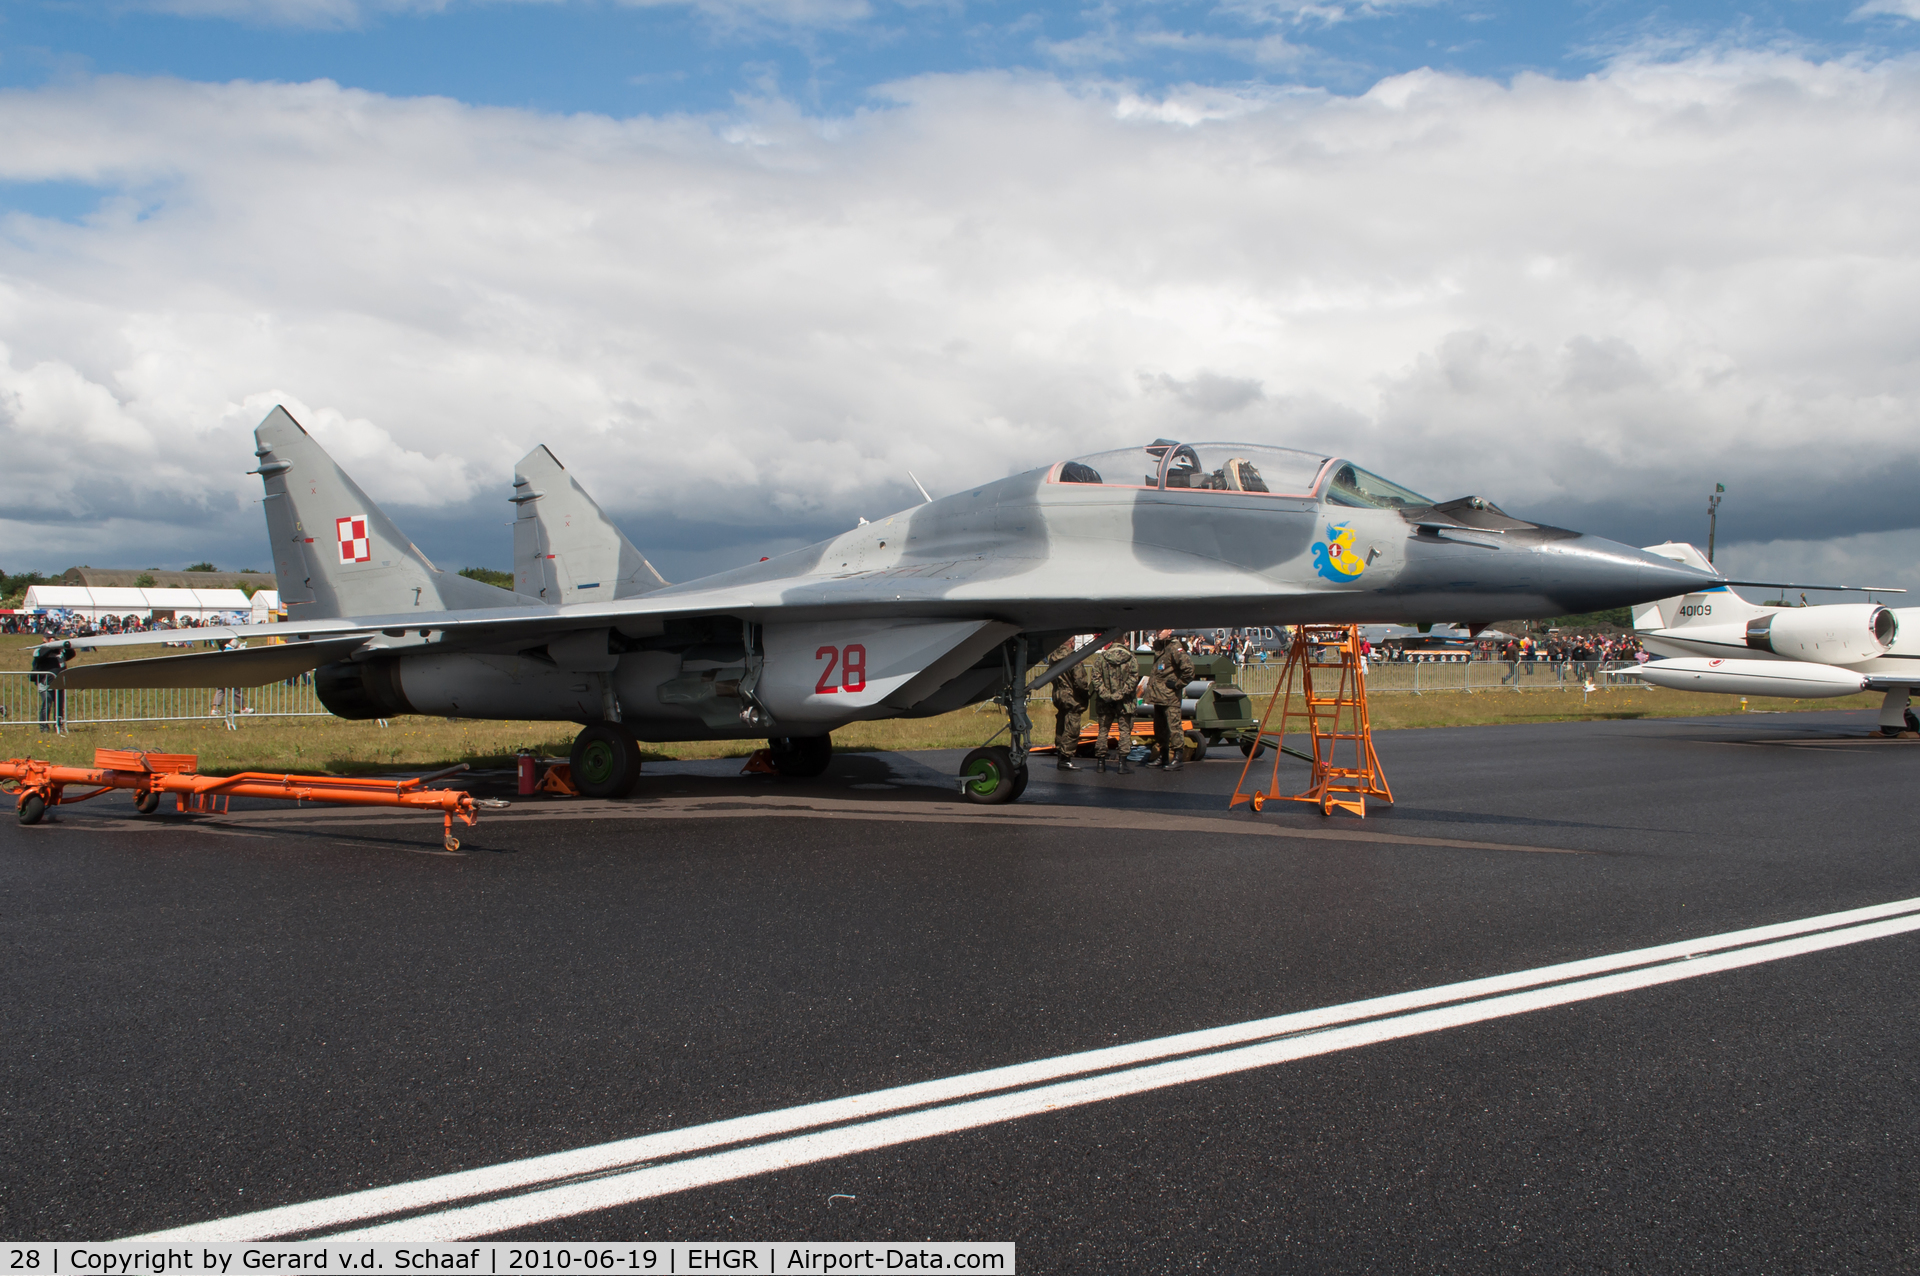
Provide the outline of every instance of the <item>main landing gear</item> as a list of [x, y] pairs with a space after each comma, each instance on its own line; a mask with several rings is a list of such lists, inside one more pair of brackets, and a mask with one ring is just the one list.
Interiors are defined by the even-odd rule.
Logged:
[[570, 756], [570, 774], [573, 785], [585, 796], [596, 798], [615, 798], [627, 796], [637, 784], [641, 770], [641, 751], [635, 735], [620, 722], [601, 721], [587, 724], [575, 739]]
[[768, 738], [770, 761], [778, 774], [787, 778], [811, 778], [819, 776], [826, 770], [832, 755], [832, 744], [830, 734], [814, 736]]
[[1887, 691], [1879, 716], [1879, 728], [1883, 735], [1891, 737], [1899, 735], [1903, 732], [1920, 732], [1920, 721], [1910, 704], [1910, 698], [1914, 690], [1905, 687]]

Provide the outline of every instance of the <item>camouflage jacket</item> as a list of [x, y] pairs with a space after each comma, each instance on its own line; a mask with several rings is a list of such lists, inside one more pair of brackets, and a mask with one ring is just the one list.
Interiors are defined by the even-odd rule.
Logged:
[[1195, 667], [1182, 642], [1176, 637], [1157, 647], [1154, 664], [1148, 674], [1144, 699], [1151, 704], [1172, 707], [1179, 707], [1185, 689], [1195, 678]]
[[[1097, 656], [1097, 652], [1054, 679], [1049, 686], [1055, 706], [1079, 709], [1087, 707], [1091, 693], [1089, 666]], [[1067, 658], [1074, 650], [1071, 639], [1049, 654], [1046, 661], [1049, 666]]]
[[1099, 699], [1131, 703], [1135, 699], [1138, 677], [1134, 654], [1118, 643], [1108, 646], [1087, 661], [1093, 695]]

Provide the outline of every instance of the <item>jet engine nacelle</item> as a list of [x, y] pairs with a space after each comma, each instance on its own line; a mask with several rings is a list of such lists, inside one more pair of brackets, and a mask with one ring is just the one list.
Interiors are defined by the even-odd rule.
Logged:
[[1747, 648], [1791, 659], [1826, 665], [1849, 665], [1884, 655], [1896, 640], [1898, 624], [1893, 612], [1878, 604], [1836, 604], [1779, 610], [1750, 619], [1745, 623], [1744, 638]]
[[314, 673], [318, 699], [334, 715], [352, 719], [388, 718], [411, 714], [483, 719], [591, 722], [619, 718], [644, 739], [741, 738], [785, 727], [779, 734], [823, 734], [850, 720], [942, 712], [978, 700], [1004, 679], [993, 650], [1018, 629], [995, 621], [852, 620], [764, 626], [760, 661], [751, 659], [743, 647], [706, 647], [683, 654], [666, 651], [609, 652], [607, 630], [584, 631], [547, 642], [544, 654], [442, 654], [429, 651], [400, 652], [324, 665]]
[[352, 719], [389, 718], [412, 714], [488, 719], [594, 721], [605, 716], [607, 681], [601, 674], [558, 669], [550, 663], [513, 655], [431, 654], [386, 655], [359, 662], [336, 661], [315, 670], [315, 691], [323, 706], [336, 716]]
[[1638, 668], [1638, 676], [1649, 683], [1670, 689], [1734, 695], [1794, 698], [1832, 698], [1857, 693], [1865, 688], [1869, 679], [1856, 672], [1810, 663], [1769, 660], [1741, 660], [1690, 658], [1652, 661]]

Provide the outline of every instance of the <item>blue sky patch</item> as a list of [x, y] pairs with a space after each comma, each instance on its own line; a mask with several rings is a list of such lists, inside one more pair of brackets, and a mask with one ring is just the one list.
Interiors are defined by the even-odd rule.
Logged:
[[105, 189], [88, 183], [63, 181], [16, 182], [0, 181], [0, 212], [21, 213], [31, 216], [78, 223], [96, 210], [108, 193]]
[[[1126, 81], [1148, 91], [1183, 85], [1307, 85], [1344, 93], [1361, 92], [1384, 76], [1427, 67], [1505, 80], [1524, 72], [1578, 78], [1630, 50], [1657, 58], [1719, 45], [1790, 47], [1814, 56], [1883, 56], [1915, 50], [1920, 24], [1855, 0], [1778, 0], [1750, 5], [1711, 0], [1659, 5], [1609, 0], [1548, 4], [1503, 0], [1437, 0], [1431, 3], [1277, 0], [1114, 0], [1098, 5], [982, 0], [941, 5], [904, 5], [891, 0], [703, 0], [698, 4], [625, 4], [602, 0], [543, 2], [454, 0], [439, 12], [409, 11], [396, 0], [181, 0], [112, 5], [65, 0], [13, 0], [0, 19], [0, 85], [33, 87], [77, 74], [169, 75], [197, 81], [324, 79], [397, 96], [442, 95], [470, 103], [622, 116], [726, 110], [740, 97], [781, 96], [815, 112], [837, 113], [869, 103], [875, 86], [915, 75], [998, 69]], [[179, 16], [169, 8], [244, 16]]]

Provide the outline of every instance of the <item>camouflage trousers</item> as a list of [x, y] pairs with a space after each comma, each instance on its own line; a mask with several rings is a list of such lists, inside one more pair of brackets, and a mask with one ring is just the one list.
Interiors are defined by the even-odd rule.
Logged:
[[1179, 706], [1154, 705], [1153, 710], [1155, 751], [1158, 756], [1172, 758], [1168, 752], [1169, 742], [1179, 749], [1185, 749], [1185, 740], [1182, 724], [1181, 710]]
[[1056, 724], [1054, 740], [1057, 752], [1064, 757], [1072, 757], [1077, 750], [1084, 714], [1083, 706], [1055, 701]]
[[1132, 702], [1096, 699], [1094, 706], [1098, 733], [1095, 744], [1095, 756], [1102, 759], [1107, 758], [1112, 747], [1110, 732], [1117, 722], [1120, 742], [1119, 747], [1120, 754], [1123, 758], [1132, 746]]

